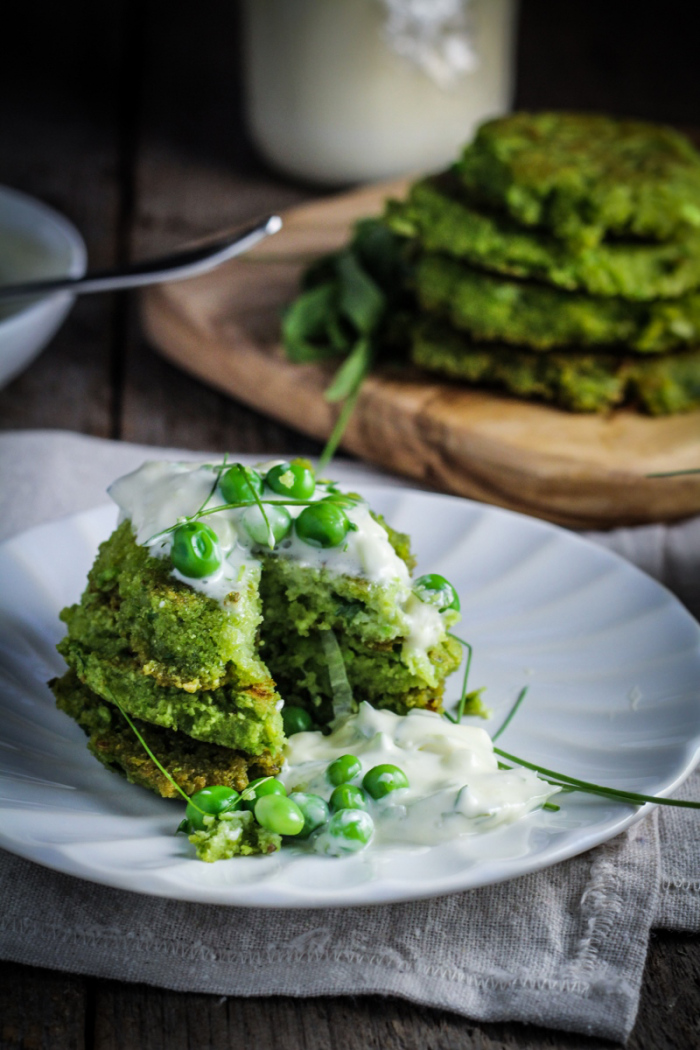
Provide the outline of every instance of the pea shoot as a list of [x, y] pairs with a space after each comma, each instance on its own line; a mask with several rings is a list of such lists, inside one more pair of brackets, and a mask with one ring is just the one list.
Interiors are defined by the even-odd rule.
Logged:
[[281, 505], [267, 504], [264, 510], [257, 504], [244, 511], [243, 524], [252, 541], [261, 546], [274, 546], [278, 544], [287, 536], [291, 529], [292, 519], [285, 507]]
[[248, 468], [237, 462], [224, 473], [220, 479], [219, 486], [225, 501], [232, 504], [249, 504], [255, 502], [255, 496], [261, 497], [263, 493], [263, 479], [260, 473], [252, 468]]
[[287, 794], [285, 786], [282, 782], [272, 777], [265, 777], [252, 780], [242, 794], [242, 800], [243, 808], [254, 812], [257, 801], [264, 796], [271, 795], [286, 796]]

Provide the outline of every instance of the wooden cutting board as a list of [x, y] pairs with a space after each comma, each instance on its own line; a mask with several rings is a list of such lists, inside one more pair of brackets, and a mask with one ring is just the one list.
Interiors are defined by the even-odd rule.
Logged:
[[[381, 467], [403, 474], [435, 489], [475, 498], [575, 527], [597, 528], [677, 519], [700, 512], [700, 475], [663, 479], [648, 479], [648, 473], [700, 467], [700, 411], [673, 417], [653, 419], [624, 408], [605, 416], [578, 415], [437, 379], [426, 374], [378, 372], [366, 382], [343, 441], [343, 448]], [[199, 279], [152, 288], [143, 297], [143, 315], [147, 336], [168, 359], [209, 384], [299, 430], [322, 440], [328, 437], [339, 409], [324, 400], [323, 393], [334, 367], [292, 364], [286, 361], [279, 339], [280, 309], [294, 297], [301, 272], [310, 259], [345, 244], [354, 219], [380, 212], [385, 197], [405, 193], [406, 181], [370, 187], [294, 209], [284, 215], [284, 229], [250, 253]]]

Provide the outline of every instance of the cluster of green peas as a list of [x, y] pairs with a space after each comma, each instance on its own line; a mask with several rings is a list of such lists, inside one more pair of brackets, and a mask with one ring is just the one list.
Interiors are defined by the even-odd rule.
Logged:
[[[264, 517], [259, 506], [266, 485], [276, 495], [291, 501], [309, 501], [316, 491], [316, 480], [313, 471], [303, 460], [276, 464], [264, 475], [252, 468], [235, 463], [220, 475], [219, 487], [227, 504], [249, 508], [243, 516], [243, 524], [253, 542], [264, 546], [277, 545], [293, 530], [302, 541], [315, 548], [333, 548], [342, 544], [348, 532], [356, 529], [343, 509], [358, 503], [357, 499], [334, 491], [306, 507], [294, 520], [283, 503], [266, 501]], [[173, 532], [171, 559], [174, 566], [186, 577], [197, 579], [212, 575], [222, 564], [222, 556], [216, 532], [202, 520], [194, 520], [179, 525]]]
[[261, 778], [252, 781], [242, 795], [233, 788], [218, 786], [203, 789], [193, 795], [186, 809], [186, 818], [189, 832], [205, 829], [204, 814], [216, 815], [243, 809], [252, 811], [257, 822], [269, 832], [304, 840], [322, 828], [334, 843], [334, 853], [354, 853], [369, 844], [374, 830], [374, 823], [368, 811], [368, 797], [376, 801], [395, 790], [410, 787], [405, 771], [392, 764], [375, 765], [362, 778], [361, 785], [356, 783], [362, 771], [361, 761], [353, 754], [346, 754], [330, 762], [325, 774], [333, 789], [328, 802], [319, 795], [296, 790], [288, 795], [285, 786], [273, 777]]

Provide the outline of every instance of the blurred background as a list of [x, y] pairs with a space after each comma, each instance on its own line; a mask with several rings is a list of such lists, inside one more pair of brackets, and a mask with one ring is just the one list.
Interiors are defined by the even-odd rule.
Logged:
[[[245, 220], [264, 211], [283, 208], [327, 191], [270, 168], [256, 151], [245, 123], [240, 4], [235, 0], [211, 0], [195, 5], [177, 0], [104, 0], [98, 5], [66, 0], [60, 4], [40, 3], [17, 8], [0, 70], [0, 182], [40, 197], [73, 220], [84, 235], [93, 269], [152, 254]], [[53, 343], [25, 373], [0, 392], [0, 427], [64, 427], [106, 437], [207, 448], [259, 449], [261, 439], [270, 450], [288, 445], [289, 432], [177, 371], [157, 357], [141, 337], [135, 298], [123, 295], [80, 299]], [[669, 122], [689, 130], [700, 129], [700, 91], [697, 80], [697, 43], [700, 15], [697, 5], [671, 0], [662, 6], [580, 0], [521, 0], [515, 34], [514, 107], [527, 109], [562, 108], [593, 110]], [[315, 452], [317, 444], [299, 436], [298, 451]]]

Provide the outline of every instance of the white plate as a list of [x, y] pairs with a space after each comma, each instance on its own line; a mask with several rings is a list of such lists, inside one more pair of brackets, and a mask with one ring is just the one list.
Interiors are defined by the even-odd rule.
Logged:
[[[571, 857], [617, 834], [646, 811], [579, 794], [562, 797], [560, 813], [539, 812], [514, 825], [431, 848], [382, 849], [339, 860], [284, 849], [271, 857], [235, 859], [210, 865], [195, 860], [186, 838], [174, 834], [183, 806], [158, 798], [108, 772], [87, 752], [82, 731], [55, 707], [45, 681], [63, 669], [54, 647], [62, 633], [58, 610], [79, 598], [98, 543], [113, 529], [116, 511], [108, 506], [32, 530], [0, 547], [0, 845], [56, 870], [114, 887], [191, 901], [267, 907], [315, 907], [392, 902], [439, 895], [509, 879]], [[575, 776], [643, 793], [671, 794], [700, 758], [700, 627], [670, 593], [623, 560], [567, 532], [536, 520], [455, 498], [384, 487], [364, 486], [366, 496], [394, 527], [411, 533], [421, 572], [439, 572], [451, 579], [461, 596], [464, 619], [459, 632], [474, 644], [471, 685], [485, 685], [496, 727], [525, 683], [530, 687], [526, 702], [498, 744], [520, 756]], [[451, 680], [451, 698], [457, 700], [459, 673]]]

